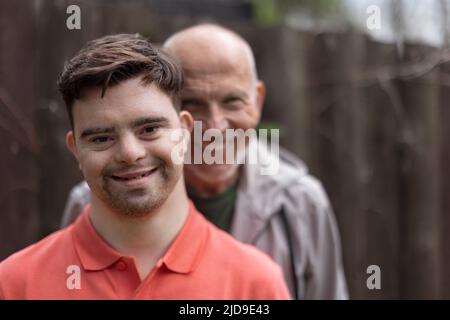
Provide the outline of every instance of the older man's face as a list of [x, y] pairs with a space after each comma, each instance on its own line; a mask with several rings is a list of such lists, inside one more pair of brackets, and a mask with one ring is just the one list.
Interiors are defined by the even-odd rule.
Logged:
[[[243, 61], [231, 61], [216, 59], [203, 59], [199, 57], [194, 57], [183, 64], [185, 75], [185, 86], [181, 94], [182, 109], [189, 111], [195, 120], [202, 121], [203, 132], [209, 129], [217, 129], [222, 132], [225, 139], [225, 129], [254, 129], [258, 124], [260, 117], [263, 92], [263, 85], [256, 80], [250, 65], [243, 56]], [[202, 161], [202, 164], [187, 164], [185, 168], [185, 174], [188, 185], [202, 184], [206, 189], [214, 190], [218, 187], [217, 192], [221, 191], [236, 180], [238, 164], [206, 164]], [[236, 149], [237, 142], [235, 141], [232, 151], [230, 145], [225, 144], [223, 152], [224, 156], [229, 152], [241, 153], [244, 151]], [[195, 149], [195, 143], [200, 143], [191, 139], [191, 150]], [[211, 142], [202, 142], [202, 151]]]

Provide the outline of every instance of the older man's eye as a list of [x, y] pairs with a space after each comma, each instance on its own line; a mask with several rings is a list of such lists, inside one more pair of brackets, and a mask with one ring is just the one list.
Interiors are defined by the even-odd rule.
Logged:
[[242, 106], [244, 103], [244, 102], [241, 98], [237, 97], [231, 97], [224, 100], [225, 107], [226, 106], [231, 107], [235, 107], [234, 108]]
[[202, 106], [202, 102], [199, 100], [194, 98], [192, 99], [182, 99], [181, 101], [181, 105], [182, 109], [189, 108], [193, 108]]

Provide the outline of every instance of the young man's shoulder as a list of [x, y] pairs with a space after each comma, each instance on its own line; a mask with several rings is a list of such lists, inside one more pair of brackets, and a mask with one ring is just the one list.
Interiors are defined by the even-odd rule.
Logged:
[[[53, 273], [58, 267], [63, 268], [62, 275], [65, 271], [64, 267], [67, 263], [65, 257], [71, 249], [71, 238], [70, 227], [51, 234], [39, 241], [11, 255], [0, 263], [0, 295], [6, 295], [7, 292], [11, 294], [11, 290], [18, 291], [25, 290], [27, 281], [41, 278], [43, 274], [48, 275]], [[12, 294], [12, 296], [22, 296], [19, 294]]]
[[237, 290], [242, 291], [244, 300], [246, 294], [254, 299], [289, 299], [290, 295], [286, 286], [281, 268], [265, 253], [253, 246], [240, 242], [227, 233], [211, 225], [210, 226], [207, 251], [208, 255], [214, 255], [216, 265], [211, 267], [216, 268], [223, 279], [224, 283]]
[[49, 235], [35, 243], [30, 245], [11, 255], [0, 263], [4, 268], [7, 266], [14, 265], [17, 263], [29, 263], [34, 261], [38, 261], [46, 258], [49, 254], [53, 255], [55, 251], [59, 250], [69, 235], [69, 228], [57, 231]]
[[222, 252], [227, 253], [227, 255], [222, 257], [229, 259], [231, 258], [235, 261], [237, 266], [248, 265], [246, 266], [255, 265], [259, 265], [263, 271], [272, 271], [278, 268], [278, 265], [265, 253], [251, 245], [240, 242], [227, 233], [213, 226], [211, 231], [210, 242], [210, 246], [219, 248], [223, 250]]

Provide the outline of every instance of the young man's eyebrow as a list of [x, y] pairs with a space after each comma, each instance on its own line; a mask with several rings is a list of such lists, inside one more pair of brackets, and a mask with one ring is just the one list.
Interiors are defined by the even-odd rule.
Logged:
[[148, 117], [144, 118], [141, 118], [136, 120], [131, 123], [132, 127], [138, 127], [147, 124], [152, 124], [156, 123], [165, 124], [169, 123], [169, 122], [168, 118], [164, 117]]
[[[140, 118], [132, 122], [131, 125], [133, 127], [138, 127], [146, 124], [159, 123], [165, 124], [169, 122], [169, 120], [165, 117], [148, 117], [144, 118]], [[81, 135], [80, 133], [80, 138], [82, 139], [92, 135], [106, 133], [111, 133], [115, 132], [115, 131], [114, 127], [98, 127], [96, 128], [88, 128], [82, 131]]]
[[80, 139], [82, 139], [92, 135], [106, 133], [112, 133], [115, 131], [113, 127], [99, 127], [95, 128], [90, 128], [83, 130], [81, 134], [80, 135]]

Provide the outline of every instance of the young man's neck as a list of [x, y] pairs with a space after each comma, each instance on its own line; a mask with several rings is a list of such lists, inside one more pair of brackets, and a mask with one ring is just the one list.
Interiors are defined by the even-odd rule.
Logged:
[[157, 262], [162, 257], [181, 229], [185, 221], [189, 211], [189, 204], [184, 185], [184, 181], [181, 177], [172, 192], [164, 203], [152, 213], [145, 217], [139, 218], [128, 218], [124, 216], [120, 216], [105, 206], [100, 200], [93, 196], [90, 212], [90, 216], [93, 226], [104, 240], [113, 248], [124, 255], [135, 257], [142, 280]]

